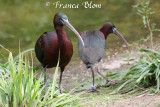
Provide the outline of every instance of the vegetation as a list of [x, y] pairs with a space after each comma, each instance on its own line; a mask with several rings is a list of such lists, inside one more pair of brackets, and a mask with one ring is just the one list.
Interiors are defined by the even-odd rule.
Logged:
[[112, 94], [109, 94], [113, 92], [112, 88], [113, 89], [112, 87], [101, 87], [98, 89], [99, 93], [88, 93], [81, 95], [82, 97], [79, 102], [83, 105], [85, 106], [94, 107], [102, 107], [107, 105], [113, 102], [115, 102], [113, 101], [119, 99], [119, 97], [111, 95]]
[[142, 87], [148, 88], [146, 87], [156, 86], [156, 88], [155, 92], [159, 92], [160, 88], [160, 53], [157, 51], [156, 51], [149, 49], [141, 49], [139, 50], [143, 56], [139, 59], [141, 60], [136, 61], [132, 59], [131, 61], [134, 61], [135, 63], [132, 67], [127, 70], [115, 73], [110, 75], [113, 78], [118, 78], [118, 80], [122, 81], [121, 85], [115, 90], [118, 92], [124, 92], [122, 93], [128, 92], [136, 88], [140, 87], [144, 86]]
[[[18, 60], [16, 61], [15, 62], [11, 52], [9, 52], [8, 62], [4, 64], [1, 63], [0, 66], [0, 106], [3, 107], [34, 107], [39, 106], [37, 107], [48, 106], [55, 106], [53, 107], [60, 106], [70, 106], [75, 104], [78, 106], [74, 101], [78, 99], [81, 93], [80, 94], [72, 95], [72, 90], [70, 93], [64, 94], [59, 95], [59, 90], [56, 90], [56, 77], [58, 70], [59, 63], [58, 63], [55, 71], [54, 78], [52, 83], [53, 84], [46, 88], [48, 88], [48, 89], [46, 93], [44, 93], [44, 89], [45, 85], [43, 84], [43, 80], [41, 79], [42, 75], [41, 74], [39, 78], [36, 77], [36, 69], [33, 68], [33, 64], [32, 63], [30, 67], [30, 64], [26, 55], [25, 57], [25, 59], [23, 54], [19, 54]], [[1, 54], [2, 58], [6, 60], [7, 58]]]
[[136, 8], [138, 15], [140, 15], [142, 19], [144, 27], [147, 28], [150, 34], [149, 35], [149, 39], [151, 43], [151, 48], [153, 48], [153, 32], [156, 31], [160, 31], [160, 29], [158, 29], [156, 28], [156, 24], [155, 23], [151, 23], [150, 16], [154, 13], [155, 13], [150, 7], [150, 1], [147, 0], [143, 0], [139, 3], [138, 3], [132, 7]]
[[128, 62], [132, 62], [134, 61], [135, 64], [130, 68], [127, 70], [108, 75], [109, 76], [113, 78], [117, 78], [122, 82], [120, 86], [116, 89], [117, 92], [121, 92], [125, 93], [130, 91], [136, 88], [143, 87], [149, 87], [154, 86], [157, 88], [153, 91], [155, 92], [159, 92], [160, 88], [160, 53], [159, 48], [156, 52], [156, 50], [153, 50], [153, 32], [156, 31], [160, 31], [160, 29], [155, 28], [156, 24], [154, 23], [151, 24], [149, 16], [154, 13], [149, 6], [150, 5], [150, 1], [148, 1], [144, 0], [139, 3], [133, 6], [136, 8], [138, 13], [142, 18], [144, 27], [147, 28], [150, 33], [149, 36], [150, 44], [152, 49], [141, 49], [137, 51], [140, 52], [142, 57], [137, 61], [136, 61], [133, 59], [127, 60]]
[[[33, 106], [37, 107], [46, 106], [62, 106], [66, 107], [71, 106], [80, 106], [79, 103], [85, 106], [101, 106], [114, 102], [115, 99], [120, 99], [121, 93], [131, 92], [131, 90], [145, 90], [149, 87], [152, 92], [158, 93], [160, 89], [160, 49], [154, 50], [153, 43], [153, 36], [155, 31], [160, 31], [160, 29], [155, 28], [159, 23], [159, 18], [158, 14], [153, 14], [156, 7], [160, 7], [159, 1], [154, 1], [153, 0], [154, 4], [147, 0], [139, 1], [134, 7], [139, 15], [141, 16], [142, 20], [139, 20], [130, 6], [136, 3], [136, 1], [121, 0], [121, 1], [112, 0], [104, 1], [96, 1], [97, 3], [101, 3], [103, 8], [101, 9], [89, 9], [82, 12], [83, 8], [77, 9], [69, 9], [69, 11], [66, 9], [56, 9], [52, 6], [48, 7], [44, 6], [45, 2], [42, 0], [38, 1], [24, 0], [14, 0], [10, 1], [2, 0], [0, 3], [0, 19], [1, 27], [0, 33], [1, 43], [2, 43], [9, 48], [9, 50], [5, 49], [10, 53], [8, 58], [1, 52], [5, 50], [1, 48], [0, 57], [0, 106], [5, 107], [28, 107]], [[58, 63], [56, 68], [53, 81], [48, 85], [48, 89], [46, 93], [44, 91], [44, 87], [42, 75], [37, 78], [37, 68], [33, 68], [33, 61], [29, 61], [29, 57], [25, 53], [34, 50], [32, 49], [27, 50], [24, 52], [20, 52], [19, 56], [13, 57], [12, 54], [18, 53], [17, 48], [17, 39], [21, 39], [23, 49], [27, 49], [33, 47], [37, 39], [43, 32], [53, 30], [53, 26], [52, 23], [53, 17], [56, 12], [63, 12], [67, 14], [71, 22], [75, 28], [79, 31], [83, 31], [87, 29], [96, 29], [100, 28], [103, 23], [107, 21], [112, 21], [120, 31], [124, 31], [123, 33], [126, 38], [132, 40], [137, 40], [140, 38], [145, 37], [145, 35], [149, 33], [147, 40], [150, 40], [151, 46], [150, 44], [151, 49], [141, 49], [137, 51], [141, 53], [141, 58], [137, 61], [134, 59], [127, 60], [130, 62], [135, 62], [133, 66], [127, 70], [115, 73], [109, 74], [110, 78], [115, 78], [122, 82], [118, 86], [114, 85], [110, 85], [109, 87], [99, 87], [105, 84], [105, 80], [99, 76], [99, 78], [96, 74], [96, 82], [99, 93], [84, 94], [78, 93], [73, 93], [74, 91], [72, 89], [69, 93], [63, 94], [59, 94], [59, 91], [56, 87], [56, 77], [58, 70]], [[70, 31], [66, 29], [68, 34], [71, 39], [74, 46], [74, 54], [78, 59], [77, 46], [77, 40]], [[113, 35], [108, 38], [108, 48], [117, 47], [118, 42]], [[76, 91], [80, 91], [90, 89], [92, 82], [91, 78], [85, 81], [82, 88], [78, 88]], [[114, 89], [118, 92], [118, 96], [112, 94]], [[145, 30], [141, 29], [140, 32], [138, 31], [141, 25], [145, 28]], [[68, 1], [66, 0], [65, 3], [71, 2], [74, 3], [74, 1]], [[31, 60], [35, 59], [31, 55]], [[113, 39], [116, 43], [113, 45]], [[11, 40], [13, 42], [6, 43]], [[83, 14], [79, 15], [80, 11]], [[14, 9], [18, 7], [20, 9]], [[104, 11], [108, 11], [105, 14]], [[144, 33], [146, 29], [147, 33]], [[152, 8], [149, 6], [153, 5]], [[11, 49], [12, 53], [9, 51]], [[127, 94], [124, 96], [127, 97]]]

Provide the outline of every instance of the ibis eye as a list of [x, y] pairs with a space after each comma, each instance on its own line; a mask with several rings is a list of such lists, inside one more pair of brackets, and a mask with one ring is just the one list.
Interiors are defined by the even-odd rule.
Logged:
[[61, 17], [60, 21], [63, 25], [64, 23], [64, 22], [62, 18]]
[[114, 26], [112, 29], [113, 34], [116, 30], [116, 28]]
[[112, 26], [109, 30], [110, 33], [113, 33], [113, 29]]
[[63, 19], [60, 19], [61, 22], [63, 22]]

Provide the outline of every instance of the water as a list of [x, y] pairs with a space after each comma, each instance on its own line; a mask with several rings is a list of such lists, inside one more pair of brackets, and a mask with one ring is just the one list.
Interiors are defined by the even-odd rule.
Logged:
[[[143, 27], [141, 17], [137, 15], [136, 10], [131, 7], [137, 2], [134, 0], [118, 0], [120, 1], [114, 0], [92, 0], [93, 3], [102, 4], [102, 8], [98, 9], [86, 9], [82, 7], [75, 9], [69, 9], [55, 8], [55, 6], [46, 6], [44, 0], [31, 1], [31, 0], [22, 1], [18, 0], [8, 1], [2, 0], [0, 3], [0, 43], [11, 51], [14, 55], [18, 54], [19, 46], [19, 40], [20, 42], [20, 46], [22, 51], [34, 47], [36, 41], [40, 35], [47, 31], [54, 31], [53, 22], [53, 18], [56, 12], [62, 12], [67, 15], [70, 22], [79, 32], [87, 30], [101, 29], [100, 28], [103, 24], [108, 21], [114, 23], [117, 29], [125, 38], [130, 44], [135, 41], [139, 40], [140, 38], [148, 36], [148, 32]], [[107, 38], [107, 45], [108, 53], [122, 46], [123, 42], [119, 38], [112, 34]], [[152, 22], [155, 22], [160, 29], [159, 12], [160, 14], [160, 1], [156, 0], [151, 0], [151, 7], [156, 13], [151, 16]], [[69, 30], [65, 27], [67, 33], [69, 37], [72, 41], [74, 48], [74, 53], [72, 61], [79, 61], [78, 53], [77, 48], [77, 37]], [[60, 2], [64, 4], [67, 3], [73, 4], [76, 3], [81, 3], [86, 0], [60, 0]], [[47, 0], [52, 3], [59, 0]], [[3, 51], [4, 54], [8, 54], [1, 49], [1, 53]]]

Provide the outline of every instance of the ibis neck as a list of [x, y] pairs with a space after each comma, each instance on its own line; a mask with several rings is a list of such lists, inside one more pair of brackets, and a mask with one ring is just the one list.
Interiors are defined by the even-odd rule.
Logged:
[[105, 39], [105, 41], [110, 33], [108, 30], [107, 31], [105, 27], [103, 27], [99, 30], [104, 34]]
[[67, 40], [68, 40], [67, 34], [66, 33], [63, 27], [64, 26], [60, 26], [59, 25], [55, 26], [55, 27], [58, 39], [59, 43], [60, 42]]

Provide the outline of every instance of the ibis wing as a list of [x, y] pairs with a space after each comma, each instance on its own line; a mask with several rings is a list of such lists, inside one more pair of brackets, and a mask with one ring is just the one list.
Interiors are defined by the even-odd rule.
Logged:
[[96, 30], [92, 31], [86, 31], [81, 34], [83, 35], [81, 35], [83, 40], [85, 44], [85, 47], [83, 47], [80, 41], [78, 43], [79, 55], [81, 59], [85, 64], [89, 64], [91, 65], [97, 62], [103, 57], [106, 50], [106, 42], [104, 38], [104, 36], [100, 31]]
[[42, 63], [43, 63], [44, 55], [44, 49], [46, 44], [45, 45], [45, 41], [49, 41], [47, 43], [50, 43], [49, 40], [50, 42], [49, 38], [54, 35], [54, 36], [57, 35], [55, 31], [51, 31], [47, 32], [44, 32], [39, 38], [36, 43], [35, 48], [35, 53], [38, 60]]

